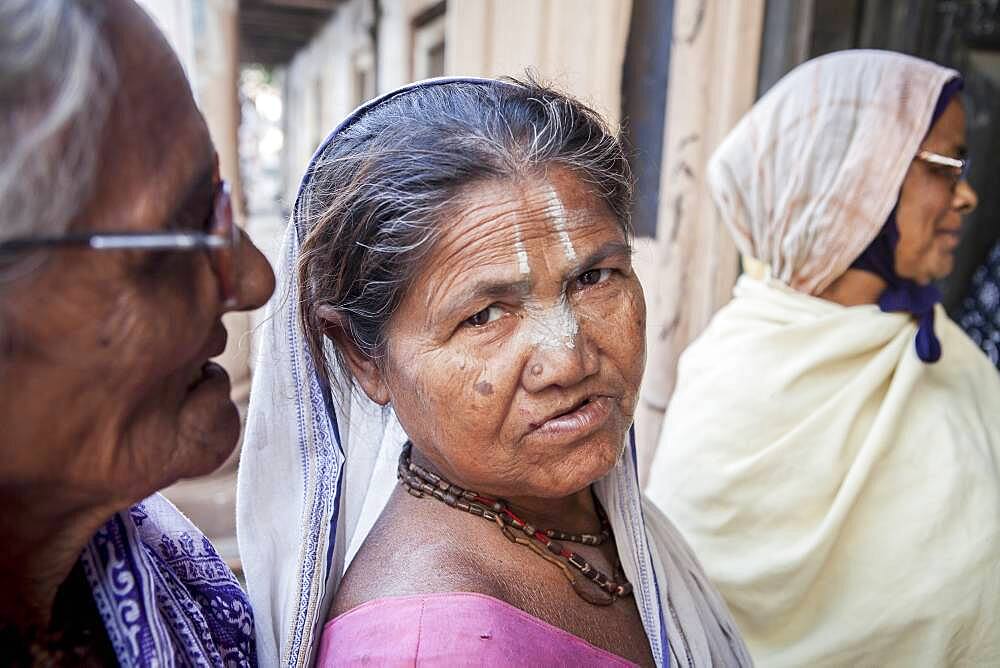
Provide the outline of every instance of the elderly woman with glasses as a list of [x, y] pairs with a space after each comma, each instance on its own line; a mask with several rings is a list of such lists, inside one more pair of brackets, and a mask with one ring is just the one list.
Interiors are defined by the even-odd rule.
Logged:
[[641, 503], [630, 431], [644, 360], [645, 302], [631, 263], [628, 219], [630, 179], [621, 144], [595, 113], [570, 97], [529, 81], [437, 78], [399, 90], [361, 107], [323, 142], [302, 180], [279, 271], [289, 291], [273, 302], [261, 345], [240, 472], [237, 514], [241, 553], [257, 618], [259, 654], [264, 665], [660, 665], [747, 665], [750, 661], [730, 617], [689, 551], [662, 515]]
[[958, 73], [899, 53], [860, 51], [833, 54], [808, 62], [785, 77], [752, 108], [717, 150], [710, 163], [709, 180], [722, 217], [743, 255], [746, 269], [733, 298], [683, 356], [647, 492], [671, 517], [693, 546], [739, 622], [757, 662], [769, 666], [999, 665], [1000, 645], [1000, 379], [986, 357], [943, 311], [934, 281], [950, 273], [964, 215], [976, 206], [976, 195], [966, 181], [965, 115]]
[[225, 370], [208, 360], [224, 351], [227, 335], [220, 319], [227, 311], [260, 307], [273, 290], [273, 275], [262, 255], [234, 226], [226, 187], [219, 179], [216, 153], [178, 61], [149, 18], [128, 0], [17, 0], [0, 4], [0, 303], [0, 499], [0, 665], [256, 665], [252, 613], [238, 582], [204, 536], [155, 491], [181, 478], [209, 473], [225, 460], [237, 443], [240, 426]]

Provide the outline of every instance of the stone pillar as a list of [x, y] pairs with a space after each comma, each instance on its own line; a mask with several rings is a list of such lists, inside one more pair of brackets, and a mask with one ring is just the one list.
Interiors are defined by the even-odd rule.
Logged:
[[656, 290], [647, 290], [649, 329], [647, 368], [636, 424], [640, 474], [643, 484], [655, 451], [663, 417], [675, 384], [678, 357], [685, 347], [702, 331], [718, 308], [728, 302], [740, 268], [737, 251], [715, 210], [706, 181], [706, 165], [713, 151], [755, 99], [765, 0], [726, 2], [718, 0], [676, 0], [667, 107], [667, 115], [654, 267], [646, 284]]
[[[237, 0], [205, 0], [195, 5], [195, 66], [192, 78], [199, 106], [205, 118], [219, 157], [221, 175], [229, 183], [232, 195], [233, 209], [237, 224], [246, 225], [246, 213], [240, 173], [238, 146], [238, 133], [240, 120], [239, 97], [239, 37]], [[234, 400], [239, 404], [245, 404], [248, 398], [250, 378], [249, 355], [249, 318], [247, 313], [230, 313], [222, 318], [230, 337], [226, 350], [218, 360], [228, 371], [232, 380]]]

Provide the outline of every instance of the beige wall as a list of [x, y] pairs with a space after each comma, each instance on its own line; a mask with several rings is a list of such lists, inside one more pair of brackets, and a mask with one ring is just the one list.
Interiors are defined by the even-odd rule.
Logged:
[[[404, 85], [413, 80], [412, 48], [414, 35], [413, 22], [418, 15], [437, 4], [437, 0], [379, 0], [380, 10], [378, 37], [378, 93], [384, 93]], [[462, 2], [449, 2], [449, 11]], [[452, 48], [449, 39], [446, 49]], [[471, 0], [472, 5], [481, 0]]]
[[684, 348], [702, 331], [716, 310], [728, 301], [739, 270], [738, 253], [716, 212], [705, 181], [705, 167], [713, 151], [755, 99], [764, 0], [743, 0], [739, 2], [676, 0], [672, 50], [657, 240], [653, 248], [645, 250], [655, 259], [646, 278], [649, 319], [648, 358], [640, 408], [636, 423], [641, 475], [643, 481], [656, 447], [663, 416], [675, 383], [677, 359]]
[[[541, 76], [591, 103], [612, 122], [617, 122], [620, 104], [620, 80], [631, 5], [629, 0], [534, 0], [525, 3], [502, 0], [451, 0], [444, 21], [445, 74], [482, 76], [521, 75], [531, 66]], [[312, 42], [296, 55], [288, 69], [286, 103], [286, 167], [284, 190], [290, 203], [301, 175], [318, 141], [360, 102], [354, 88], [354, 70], [359, 54], [371, 53], [372, 1], [350, 0], [344, 3]], [[436, 4], [436, 0], [379, 0], [377, 67], [378, 93], [386, 92], [412, 81], [413, 75], [414, 18]]]
[[284, 188], [287, 203], [291, 204], [300, 178], [314, 150], [327, 133], [359, 104], [361, 95], [354, 91], [354, 65], [359, 57], [374, 53], [370, 32], [373, 19], [372, 6], [370, 0], [350, 0], [339, 7], [331, 19], [308, 45], [297, 54], [289, 65], [286, 77], [285, 114], [285, 165]]
[[630, 0], [535, 0], [531, 2], [511, 2], [507, 0], [477, 0], [450, 3], [447, 18], [447, 45], [446, 66], [449, 74], [489, 76], [511, 75], [522, 76], [527, 68], [592, 105], [612, 123], [617, 123], [620, 115], [621, 76], [631, 8]]

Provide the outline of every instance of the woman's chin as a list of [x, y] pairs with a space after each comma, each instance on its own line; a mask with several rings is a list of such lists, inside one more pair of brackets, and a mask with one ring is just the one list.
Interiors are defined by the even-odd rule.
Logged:
[[230, 397], [230, 383], [228, 375], [221, 367], [212, 367], [201, 380], [190, 387], [180, 414], [178, 438], [183, 477], [194, 477], [211, 473], [220, 467], [229, 457], [238, 443], [240, 434], [240, 418], [238, 409]]
[[539, 495], [544, 498], [565, 498], [583, 490], [607, 476], [619, 462], [623, 449], [621, 445], [615, 445], [616, 440], [620, 443], [625, 442], [612, 437], [598, 439], [596, 443], [592, 438], [586, 444], [581, 445], [575, 456], [571, 455], [565, 462], [564, 466], [552, 466], [557, 475], [552, 477], [545, 493]]

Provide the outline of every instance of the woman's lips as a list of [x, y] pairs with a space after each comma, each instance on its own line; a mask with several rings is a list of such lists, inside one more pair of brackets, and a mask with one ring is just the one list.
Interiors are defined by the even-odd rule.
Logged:
[[223, 324], [219, 321], [213, 331], [209, 344], [208, 351], [208, 357], [213, 358], [222, 354], [226, 348], [228, 340], [228, 334]]
[[961, 236], [961, 229], [956, 230], [941, 230], [937, 231], [936, 235], [944, 244], [948, 250], [954, 249], [959, 243]]
[[190, 392], [199, 387], [212, 381], [225, 382], [228, 386], [229, 382], [228, 374], [222, 366], [215, 362], [211, 361], [206, 361], [193, 375], [187, 389]]
[[549, 419], [539, 424], [530, 423], [531, 430], [530, 435], [561, 437], [570, 436], [574, 438], [578, 438], [588, 435], [603, 426], [610, 416], [614, 406], [614, 401], [610, 396], [590, 397], [585, 403], [571, 411]]
[[204, 381], [219, 377], [221, 373], [228, 381], [228, 376], [222, 366], [210, 360], [225, 352], [228, 337], [225, 327], [219, 321], [211, 334], [208, 344], [202, 353], [202, 357], [205, 361], [192, 371], [189, 379], [188, 392]]

